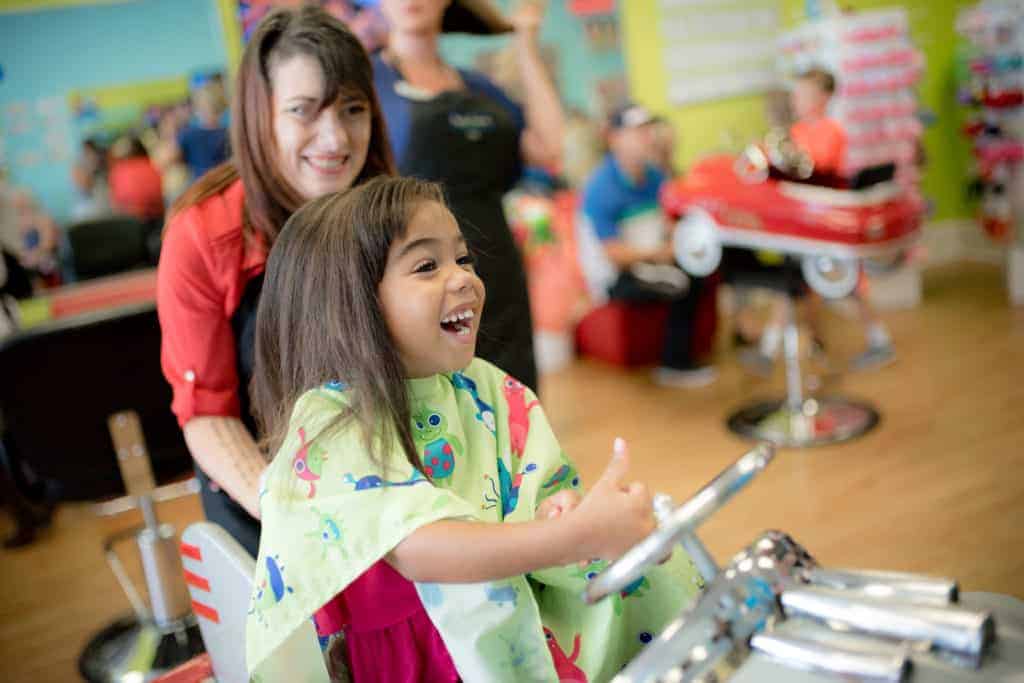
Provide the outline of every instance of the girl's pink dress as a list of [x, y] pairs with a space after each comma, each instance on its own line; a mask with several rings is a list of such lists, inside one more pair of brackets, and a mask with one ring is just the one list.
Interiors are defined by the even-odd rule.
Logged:
[[392, 683], [456, 683], [459, 677], [452, 660], [438, 632], [429, 618], [413, 585], [381, 559], [316, 613], [314, 618], [319, 636], [323, 639], [344, 629], [350, 669], [354, 683], [366, 683], [376, 681]]

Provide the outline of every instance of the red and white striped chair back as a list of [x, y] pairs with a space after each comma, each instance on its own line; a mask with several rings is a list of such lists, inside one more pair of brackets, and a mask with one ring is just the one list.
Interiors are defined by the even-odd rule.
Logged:
[[184, 529], [180, 546], [185, 578], [190, 593], [192, 609], [197, 618], [204, 643], [219, 683], [243, 683], [249, 680], [245, 659], [245, 628], [256, 562], [242, 546], [221, 527], [209, 522], [197, 522]]

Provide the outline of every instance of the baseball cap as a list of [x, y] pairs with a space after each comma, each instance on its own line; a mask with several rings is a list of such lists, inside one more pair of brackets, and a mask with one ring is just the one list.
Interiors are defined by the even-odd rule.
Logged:
[[639, 127], [653, 122], [657, 119], [649, 110], [641, 105], [631, 102], [629, 102], [614, 110], [609, 119], [609, 126], [611, 129], [632, 128]]

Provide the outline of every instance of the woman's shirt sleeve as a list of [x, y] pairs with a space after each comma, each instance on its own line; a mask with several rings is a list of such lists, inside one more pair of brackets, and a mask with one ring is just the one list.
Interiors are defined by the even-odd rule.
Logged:
[[157, 306], [162, 333], [161, 366], [173, 392], [172, 409], [182, 427], [193, 417], [206, 415], [236, 417], [240, 414], [234, 335], [227, 310], [226, 293], [222, 280], [218, 281], [216, 263], [217, 252], [212, 248], [207, 234], [199, 224], [198, 211], [186, 210], [172, 219], [164, 239], [158, 271]]

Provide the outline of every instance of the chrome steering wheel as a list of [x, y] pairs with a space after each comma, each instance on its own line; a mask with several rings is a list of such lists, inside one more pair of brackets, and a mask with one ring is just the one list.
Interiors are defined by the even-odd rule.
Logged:
[[762, 144], [753, 144], [747, 147], [737, 159], [734, 168], [735, 173], [744, 181], [751, 184], [761, 183], [769, 178], [772, 167], [788, 177], [803, 180], [810, 178], [814, 171], [814, 163], [810, 156], [799, 148], [785, 129], [775, 128], [767, 133]]

